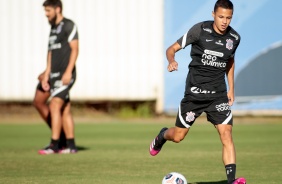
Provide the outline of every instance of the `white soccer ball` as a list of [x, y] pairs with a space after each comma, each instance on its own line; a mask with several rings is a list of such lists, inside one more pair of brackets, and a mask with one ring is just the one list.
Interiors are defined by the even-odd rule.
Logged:
[[162, 183], [163, 184], [188, 184], [187, 180], [186, 179], [182, 174], [176, 172], [173, 172], [169, 173], [163, 178]]

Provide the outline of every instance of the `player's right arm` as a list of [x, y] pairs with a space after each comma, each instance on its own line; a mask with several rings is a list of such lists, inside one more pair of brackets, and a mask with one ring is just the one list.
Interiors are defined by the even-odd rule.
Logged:
[[199, 39], [202, 28], [201, 29], [202, 23], [197, 23], [199, 24], [196, 24], [187, 32], [166, 50], [166, 56], [169, 63], [168, 67], [167, 68], [169, 72], [170, 72], [174, 71], [178, 69], [178, 64], [175, 60], [175, 53], [181, 49], [183, 49], [187, 46], [198, 41]]
[[47, 56], [47, 65], [46, 69], [44, 73], [44, 76], [41, 82], [42, 87], [45, 91], [49, 91], [50, 87], [49, 83], [48, 83], [51, 70], [51, 52], [49, 49]]
[[167, 68], [169, 72], [170, 72], [174, 71], [178, 69], [178, 64], [175, 60], [175, 53], [181, 49], [181, 47], [176, 41], [174, 44], [169, 47], [166, 51], [166, 56], [169, 63]]

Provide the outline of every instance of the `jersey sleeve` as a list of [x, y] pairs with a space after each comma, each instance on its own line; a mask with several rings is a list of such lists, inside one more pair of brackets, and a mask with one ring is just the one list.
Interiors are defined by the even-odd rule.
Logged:
[[65, 26], [65, 30], [67, 35], [68, 35], [68, 42], [72, 42], [70, 41], [74, 40], [78, 39], [78, 33], [76, 24], [75, 24], [72, 22], [67, 22]]
[[240, 35], [238, 35], [238, 38], [234, 51], [233, 51], [231, 56], [230, 57], [230, 58], [234, 58], [235, 56], [236, 51], [240, 43], [241, 39]]
[[183, 49], [190, 44], [191, 44], [198, 41], [200, 36], [201, 31], [201, 27], [202, 23], [197, 23], [199, 24], [194, 25], [191, 29], [180, 38], [177, 41], [178, 43], [181, 47]]

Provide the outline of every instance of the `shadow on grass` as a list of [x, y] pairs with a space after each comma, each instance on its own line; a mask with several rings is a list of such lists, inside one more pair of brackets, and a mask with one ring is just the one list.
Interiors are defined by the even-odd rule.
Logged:
[[77, 150], [80, 151], [84, 151], [89, 150], [89, 148], [82, 146], [76, 146]]
[[191, 184], [227, 184], [227, 180], [224, 180], [220, 181], [214, 181], [206, 182], [202, 182], [188, 183]]

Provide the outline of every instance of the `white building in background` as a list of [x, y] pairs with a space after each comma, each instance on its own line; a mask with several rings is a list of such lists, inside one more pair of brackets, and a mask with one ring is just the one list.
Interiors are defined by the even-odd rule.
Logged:
[[[71, 92], [71, 100], [94, 101], [138, 101], [155, 100], [157, 105], [156, 108], [157, 112], [163, 112], [163, 71], [164, 51], [163, 47], [164, 27], [164, 0], [63, 0], [63, 15], [71, 19], [77, 24], [78, 28], [80, 43], [80, 53], [77, 62], [77, 80]], [[44, 13], [44, 10], [42, 6], [43, 0], [0, 0], [1, 4], [0, 9], [0, 20], [1, 24], [0, 37], [1, 42], [0, 47], [0, 101], [32, 101], [36, 86], [38, 82], [36, 77], [45, 69], [46, 63], [48, 40], [50, 27]]]

